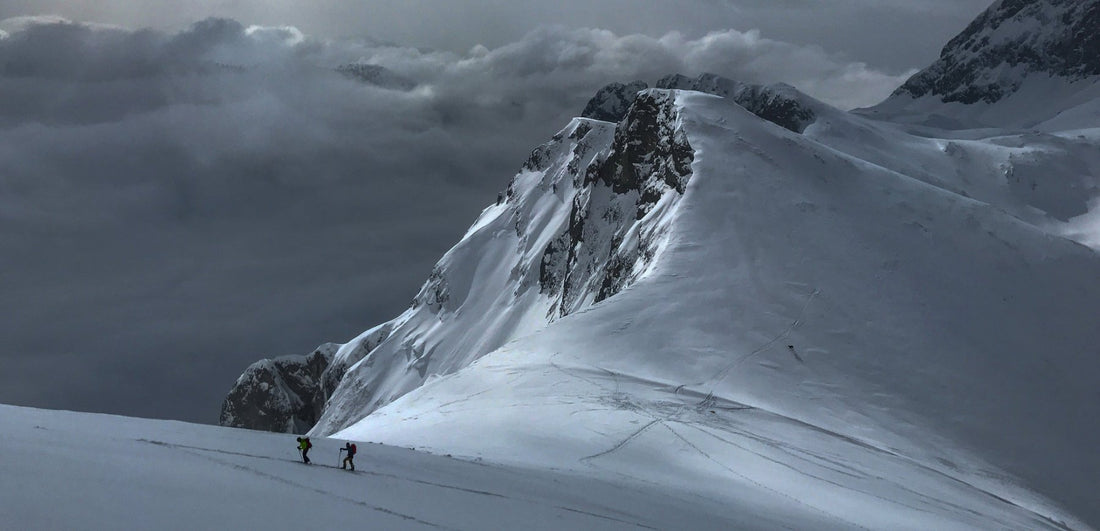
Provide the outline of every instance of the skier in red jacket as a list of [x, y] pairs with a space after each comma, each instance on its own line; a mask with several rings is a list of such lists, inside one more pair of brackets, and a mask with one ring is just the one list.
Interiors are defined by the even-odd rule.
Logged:
[[342, 469], [346, 469], [350, 464], [350, 470], [354, 471], [355, 469], [353, 459], [357, 451], [356, 445], [350, 442], [347, 442], [344, 448], [340, 449], [347, 452], [346, 458], [344, 456]]

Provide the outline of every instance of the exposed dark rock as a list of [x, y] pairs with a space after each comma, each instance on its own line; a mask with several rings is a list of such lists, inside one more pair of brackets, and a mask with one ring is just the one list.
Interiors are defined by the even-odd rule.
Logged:
[[1017, 91], [1024, 77], [1038, 73], [1074, 80], [1100, 75], [1100, 0], [1001, 0], [990, 7], [944, 47], [937, 61], [912, 77], [895, 92], [894, 96], [907, 95], [915, 98], [930, 94], [938, 96], [945, 102], [959, 102], [969, 104], [979, 102], [993, 103]]
[[603, 121], [618, 122], [624, 118], [635, 99], [639, 91], [646, 89], [648, 85], [642, 81], [634, 81], [627, 84], [615, 82], [609, 84], [600, 89], [593, 98], [591, 98], [582, 112], [581, 117], [590, 118]]
[[236, 382], [223, 403], [219, 421], [221, 425], [276, 432], [305, 433], [314, 425], [321, 415], [327, 396], [322, 390], [322, 378], [340, 345], [330, 343], [321, 346], [308, 356], [288, 356], [272, 359], [264, 359], [249, 366]]
[[445, 306], [450, 298], [450, 293], [447, 282], [444, 269], [438, 265], [431, 272], [428, 280], [414, 299], [413, 307], [426, 306], [434, 313], [440, 312]]
[[[555, 312], [562, 316], [569, 314], [589, 296], [597, 303], [614, 295], [630, 284], [651, 260], [663, 231], [658, 225], [661, 221], [646, 217], [667, 194], [674, 194], [674, 200], [683, 194], [690, 176], [694, 153], [683, 132], [676, 124], [676, 111], [671, 94], [661, 91], [644, 91], [639, 94], [616, 129], [614, 142], [606, 155], [595, 159], [585, 170], [582, 188], [573, 200], [567, 228], [547, 246], [540, 261], [539, 291], [556, 297]], [[638, 233], [633, 238], [626, 238], [631, 231]], [[639, 230], [644, 225], [650, 230]]]
[[660, 93], [647, 93], [640, 96], [631, 107], [623, 123], [616, 129], [615, 140], [610, 154], [599, 166], [592, 178], [611, 186], [614, 192], [623, 193], [633, 190], [641, 192], [645, 195], [647, 185], [663, 184], [682, 194], [690, 172], [690, 165], [694, 158], [694, 154], [683, 133], [674, 127], [675, 112], [666, 96]]
[[816, 120], [816, 114], [808, 103], [811, 99], [789, 85], [780, 83], [766, 86], [738, 82], [713, 74], [705, 73], [694, 79], [678, 74], [670, 75], [658, 80], [656, 88], [694, 90], [728, 98], [757, 116], [794, 132], [801, 133]]

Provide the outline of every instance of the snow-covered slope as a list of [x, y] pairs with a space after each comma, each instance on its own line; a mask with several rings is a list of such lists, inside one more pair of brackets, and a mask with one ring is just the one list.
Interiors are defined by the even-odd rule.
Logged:
[[441, 260], [409, 310], [339, 348], [319, 387], [326, 408], [312, 433], [421, 446], [513, 465], [644, 482], [755, 514], [799, 515], [821, 526], [903, 529], [996, 528], [1088, 528], [1100, 524], [1093, 483], [1100, 474], [1100, 393], [1100, 325], [1100, 102], [1092, 32], [1098, 1], [999, 1], [946, 49], [941, 60], [877, 108], [847, 114], [783, 85], [751, 86], [711, 75], [665, 77], [656, 89], [630, 93], [641, 84], [608, 86], [585, 111], [619, 123], [577, 118], [532, 156], [506, 190]]
[[660, 252], [690, 173], [691, 150], [678, 129], [668, 93], [653, 93], [636, 101], [621, 127], [609, 123], [577, 118], [549, 142], [535, 151], [497, 204], [486, 209], [460, 242], [442, 258], [410, 309], [393, 321], [370, 330], [338, 350], [328, 373], [343, 376], [315, 430], [324, 434], [348, 425], [426, 382], [431, 376], [452, 373], [514, 338], [531, 334], [554, 320], [612, 296], [645, 275]]
[[174, 422], [0, 406], [0, 441], [4, 448], [0, 469], [0, 529], [24, 531], [75, 529], [89, 530], [304, 529], [434, 529], [457, 530], [510, 529], [758, 529], [817, 526], [812, 516], [733, 513], [709, 500], [681, 496], [651, 485], [539, 470], [518, 469], [359, 442], [355, 473], [337, 468], [343, 441], [316, 438], [310, 456], [314, 465], [301, 464], [292, 436]]
[[864, 112], [877, 117], [944, 128], [1009, 127], [1035, 129], [1047, 131], [1094, 126], [1100, 114], [1096, 103], [1100, 90], [1100, 0], [998, 0], [944, 48], [938, 61], [912, 77], [885, 102]]
[[[347, 426], [339, 435], [421, 445], [514, 463], [625, 475], [708, 496], [750, 499], [773, 509], [801, 507], [841, 525], [887, 528], [997, 527], [1030, 528], [1099, 521], [1091, 486], [1100, 471], [1096, 376], [1099, 372], [1100, 254], [1043, 230], [1047, 216], [1005, 177], [1014, 157], [1049, 170], [1074, 162], [1095, 169], [1096, 158], [1073, 159], [1096, 146], [1096, 135], [944, 140], [910, 136], [897, 128], [825, 108], [803, 136], [760, 119], [728, 99], [692, 92], [646, 91], [640, 98], [666, 107], [658, 115], [693, 152], [690, 178], [670, 210], [666, 240], [633, 284], [600, 304], [580, 306], [539, 331], [535, 325], [503, 335], [493, 323], [554, 308], [555, 300], [542, 293], [534, 307], [511, 291], [462, 286], [462, 298], [433, 297], [453, 305], [433, 325], [447, 331], [454, 316], [475, 315], [459, 329], [512, 340], [456, 373], [447, 369], [399, 399], [368, 385], [341, 386], [316, 433]], [[520, 236], [511, 229], [521, 206], [556, 197], [549, 188], [515, 188], [511, 202], [489, 208], [456, 249], [478, 244], [461, 270], [498, 265]], [[478, 306], [468, 293], [490, 293], [497, 307]], [[348, 373], [373, 375], [368, 356]], [[443, 261], [436, 282], [458, 263]], [[516, 179], [546, 182], [525, 172]], [[431, 345], [433, 334], [415, 336]]]

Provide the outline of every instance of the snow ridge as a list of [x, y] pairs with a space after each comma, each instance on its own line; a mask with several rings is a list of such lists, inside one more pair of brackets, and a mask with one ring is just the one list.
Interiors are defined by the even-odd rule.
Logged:
[[[698, 91], [723, 97], [735, 102], [757, 116], [794, 132], [800, 133], [816, 120], [817, 111], [828, 107], [824, 104], [784, 83], [761, 85], [739, 82], [711, 73], [703, 73], [694, 79], [680, 74], [672, 74], [659, 79], [654, 88]], [[649, 87], [644, 81], [635, 81], [628, 84], [613, 82], [601, 88], [585, 107], [581, 116], [607, 121], [618, 122], [624, 118], [637, 97], [638, 92]]]
[[764, 86], [734, 81], [714, 74], [705, 73], [694, 79], [677, 74], [667, 76], [657, 81], [656, 88], [690, 90], [721, 96], [731, 100], [763, 119], [797, 133], [801, 133], [816, 120], [815, 107], [820, 108], [827, 106], [789, 85], [780, 83]]

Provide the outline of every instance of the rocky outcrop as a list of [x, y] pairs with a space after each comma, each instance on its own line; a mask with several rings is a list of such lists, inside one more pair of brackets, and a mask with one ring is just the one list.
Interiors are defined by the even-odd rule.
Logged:
[[635, 280], [653, 259], [660, 243], [668, 228], [669, 216], [663, 216], [681, 197], [690, 178], [694, 153], [678, 123], [673, 94], [663, 91], [645, 91], [640, 93], [615, 131], [614, 142], [606, 155], [597, 159], [586, 169], [580, 192], [574, 197], [567, 228], [546, 247], [541, 260], [539, 276], [540, 291], [557, 298], [551, 314], [563, 316], [579, 309], [586, 301], [599, 302], [616, 294]]
[[327, 398], [323, 378], [340, 344], [329, 343], [319, 347], [311, 354], [304, 356], [286, 356], [273, 359], [264, 359], [249, 366], [236, 382], [223, 403], [219, 423], [225, 426], [277, 432], [304, 433], [312, 427], [320, 416]]
[[627, 84], [615, 82], [609, 84], [600, 89], [593, 98], [591, 98], [582, 112], [580, 117], [612, 122], [618, 122], [623, 119], [634, 102], [639, 91], [647, 89], [648, 85], [642, 81], [634, 81]]
[[694, 79], [678, 74], [670, 75], [658, 80], [656, 88], [690, 90], [712, 94], [730, 99], [750, 112], [763, 119], [800, 134], [816, 120], [816, 114], [812, 108], [811, 98], [789, 85], [781, 83], [766, 86], [738, 82], [713, 74], [705, 73]]
[[[738, 82], [710, 73], [704, 73], [694, 79], [680, 74], [667, 75], [656, 82], [655, 88], [689, 90], [712, 94], [730, 99], [757, 116], [794, 132], [801, 133], [817, 119], [813, 108], [812, 99], [787, 84], [760, 85]], [[611, 83], [601, 88], [585, 107], [581, 116], [605, 121], [618, 122], [625, 117], [641, 91], [648, 87], [644, 81], [635, 81], [628, 84]]]
[[943, 102], [978, 103], [994, 103], [1016, 91], [1025, 77], [1038, 74], [1075, 80], [1100, 75], [1100, 0], [1001, 0], [996, 2], [944, 47], [938, 60], [929, 67], [913, 76], [895, 92], [894, 96], [907, 95], [914, 98], [930, 95], [938, 96]]

